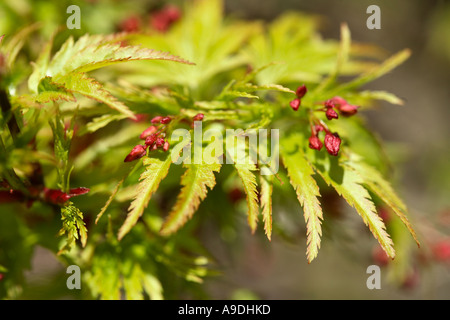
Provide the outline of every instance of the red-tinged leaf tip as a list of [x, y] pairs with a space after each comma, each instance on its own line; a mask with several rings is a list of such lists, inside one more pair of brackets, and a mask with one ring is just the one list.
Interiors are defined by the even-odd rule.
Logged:
[[149, 136], [157, 131], [157, 128], [155, 126], [151, 126], [149, 127], [142, 132], [140, 136], [140, 139], [144, 140]]
[[293, 110], [296, 111], [298, 110], [301, 103], [301, 100], [297, 98], [298, 99], [295, 99], [291, 101], [290, 100], [290, 105]]
[[313, 135], [309, 138], [309, 148], [317, 150], [321, 150], [323, 146], [322, 142], [320, 140], [317, 136]]
[[146, 154], [146, 149], [144, 146], [140, 145], [136, 145], [132, 150], [126, 157], [124, 160], [124, 162], [130, 162], [138, 159], [142, 157]]
[[324, 141], [326, 149], [330, 155], [337, 156], [340, 148], [341, 140], [339, 137], [340, 136], [336, 133], [332, 134], [333, 133], [326, 133]]

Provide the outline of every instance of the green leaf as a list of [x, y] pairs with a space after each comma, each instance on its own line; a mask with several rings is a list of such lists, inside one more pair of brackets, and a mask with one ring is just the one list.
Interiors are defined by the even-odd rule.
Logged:
[[317, 257], [320, 248], [322, 232], [321, 225], [321, 220], [323, 220], [323, 215], [320, 203], [317, 197], [320, 196], [319, 188], [316, 181], [313, 177], [314, 171], [310, 164], [305, 158], [303, 151], [299, 148], [290, 152], [289, 149], [296, 145], [290, 143], [296, 139], [296, 135], [289, 139], [283, 139], [283, 144], [281, 150], [282, 159], [287, 171], [290, 181], [296, 192], [298, 200], [303, 208], [304, 216], [307, 228], [307, 255], [308, 263], [311, 263], [313, 259]]
[[127, 178], [128, 174], [118, 182], [115, 187], [107, 201], [97, 216], [95, 222], [95, 224], [97, 224], [99, 220], [107, 209], [111, 203], [122, 185], [126, 178]]
[[39, 103], [46, 103], [46, 102], [62, 100], [75, 102], [76, 100], [72, 93], [66, 89], [63, 85], [59, 84], [53, 82], [51, 77], [45, 77], [39, 82], [38, 89], [38, 94], [33, 96], [34, 100]]
[[245, 193], [246, 195], [248, 211], [247, 213], [248, 219], [248, 223], [251, 229], [252, 233], [254, 233], [257, 227], [258, 217], [259, 212], [258, 197], [256, 179], [255, 175], [251, 172], [257, 170], [256, 165], [251, 163], [249, 164], [235, 164], [234, 166], [243, 184]]
[[420, 247], [420, 243], [414, 230], [407, 217], [407, 210], [406, 206], [403, 202], [397, 195], [395, 191], [391, 186], [389, 182], [385, 180], [383, 176], [374, 168], [362, 162], [351, 161], [345, 164], [355, 170], [364, 180], [364, 182], [372, 192], [373, 192], [391, 208], [405, 225], [413, 237], [419, 247]]
[[404, 104], [403, 100], [391, 93], [384, 91], [361, 91], [356, 94], [357, 97], [362, 99], [373, 100], [383, 100], [388, 102], [392, 104], [400, 105]]
[[80, 239], [83, 247], [85, 247], [87, 240], [87, 229], [83, 220], [83, 213], [69, 201], [61, 209], [61, 218], [63, 225], [59, 232], [60, 236], [67, 233], [67, 240], [65, 245], [58, 253], [58, 255], [70, 250], [73, 246], [76, 240]]
[[141, 48], [137, 46], [122, 46], [121, 42], [126, 37], [123, 35], [90, 35], [86, 34], [80, 38], [75, 42], [72, 37], [68, 39], [50, 61], [48, 61], [48, 53], [44, 53], [37, 61], [29, 85], [31, 91], [36, 92], [37, 86], [40, 80], [46, 76], [68, 75], [70, 73], [83, 73], [91, 71], [107, 66], [128, 61], [145, 60], [166, 60], [188, 64], [192, 63], [168, 53], [149, 49]]
[[395, 251], [393, 247], [393, 243], [389, 235], [386, 231], [385, 224], [377, 213], [374, 203], [372, 201], [368, 190], [363, 187], [365, 181], [362, 177], [349, 167], [343, 164], [338, 163], [338, 159], [327, 155], [322, 158], [315, 157], [315, 152], [309, 152], [309, 159], [315, 159], [313, 165], [316, 171], [320, 174], [327, 184], [332, 186], [336, 191], [340, 195], [345, 199], [350, 206], [354, 207], [363, 220], [388, 256], [394, 259], [395, 255]]
[[104, 103], [113, 109], [118, 111], [123, 114], [131, 118], [135, 118], [134, 114], [130, 111], [126, 105], [119, 101], [106, 90], [105, 90], [101, 84], [94, 79], [90, 78], [84, 73], [72, 73], [62, 76], [58, 76], [52, 79], [53, 83], [61, 85], [68, 91], [72, 93], [76, 93], [81, 94], [91, 99]]
[[[4, 45], [2, 47], [1, 51], [6, 53], [6, 64], [9, 69], [12, 67], [15, 61], [18, 54], [22, 48], [24, 44], [26, 38], [34, 31], [39, 27], [37, 23], [31, 25], [24, 28], [11, 37], [11, 39]], [[3, 37], [3, 35], [0, 40], [1, 44]]]
[[167, 175], [172, 160], [169, 154], [163, 161], [156, 158], [144, 158], [143, 163], [146, 168], [140, 177], [140, 182], [137, 188], [135, 197], [128, 210], [128, 215], [118, 234], [118, 239], [121, 240], [131, 229], [135, 225], [147, 206], [152, 196], [158, 188], [160, 183]]
[[183, 187], [179, 195], [175, 204], [161, 228], [160, 233], [164, 235], [168, 235], [175, 232], [188, 221], [187, 220], [191, 219], [195, 211], [196, 211], [202, 200], [204, 200], [207, 194], [207, 188], [208, 186], [211, 190], [216, 184], [214, 172], [220, 172], [221, 164], [192, 164], [184, 165], [187, 169], [181, 179], [181, 184]]
[[73, 134], [73, 126], [74, 122], [72, 121], [70, 128], [66, 129], [65, 125], [63, 120], [59, 114], [57, 114], [54, 121], [49, 121], [49, 123], [53, 133], [54, 143], [54, 150], [57, 163], [58, 180], [58, 184], [62, 191], [67, 192], [69, 189], [69, 183], [70, 173], [71, 169], [69, 165], [69, 155]]
[[316, 92], [322, 91], [335, 82], [340, 73], [344, 66], [348, 62], [351, 46], [351, 36], [350, 31], [347, 24], [343, 23], [340, 28], [341, 34], [341, 39], [339, 49], [338, 51], [336, 64], [334, 70], [331, 71], [330, 74], [326, 80], [321, 82], [322, 83], [313, 90]]
[[343, 84], [336, 88], [337, 91], [347, 91], [353, 89], [358, 88], [386, 74], [401, 64], [409, 58], [411, 54], [411, 50], [405, 49], [385, 60], [381, 65], [375, 67], [371, 70], [359, 76], [353, 80], [349, 82]]
[[260, 175], [260, 186], [261, 184], [260, 200], [264, 225], [264, 229], [267, 237], [270, 242], [272, 233], [272, 204], [273, 182], [273, 175]]

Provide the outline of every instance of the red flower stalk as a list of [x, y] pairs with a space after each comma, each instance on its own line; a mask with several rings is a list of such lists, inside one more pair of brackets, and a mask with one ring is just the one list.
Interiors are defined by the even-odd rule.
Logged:
[[141, 133], [140, 138], [141, 139], [145, 140], [146, 138], [157, 131], [157, 128], [154, 126], [150, 126]]
[[325, 131], [325, 128], [320, 124], [316, 124], [314, 127], [315, 132], [318, 132], [316, 133], [323, 131]]
[[142, 157], [146, 154], [146, 147], [145, 147], [141, 145], [136, 145], [132, 150], [126, 157], [124, 160], [124, 162], [130, 162], [138, 159]]
[[320, 150], [322, 149], [323, 145], [321, 141], [320, 140], [317, 135], [311, 135], [309, 139], [309, 146], [311, 149]]
[[338, 134], [336, 133], [327, 132], [324, 140], [325, 146], [328, 153], [334, 156], [337, 156], [340, 148], [341, 140]]
[[301, 103], [301, 100], [298, 98], [295, 99], [291, 101], [290, 100], [290, 105], [293, 110], [296, 111], [298, 110]]
[[88, 193], [90, 190], [89, 188], [79, 187], [81, 188], [70, 189], [69, 193], [66, 193], [60, 190], [44, 188], [44, 197], [45, 201], [55, 204], [62, 204], [69, 200], [72, 197]]

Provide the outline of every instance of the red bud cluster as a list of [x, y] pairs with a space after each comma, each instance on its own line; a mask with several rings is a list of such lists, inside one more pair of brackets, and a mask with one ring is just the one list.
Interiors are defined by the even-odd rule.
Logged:
[[157, 116], [153, 118], [149, 121], [153, 124], [146, 129], [140, 134], [139, 138], [144, 141], [144, 145], [139, 144], [134, 147], [124, 160], [124, 162], [130, 162], [141, 158], [147, 154], [147, 147], [150, 151], [153, 150], [161, 149], [165, 152], [169, 150], [170, 146], [169, 142], [165, 138], [166, 134], [165, 133], [166, 125], [172, 121], [172, 118], [168, 116]]
[[290, 105], [293, 110], [296, 111], [298, 110], [301, 104], [301, 100], [306, 93], [307, 93], [307, 89], [305, 85], [302, 85], [297, 88], [296, 93], [297, 98], [291, 101], [290, 100]]
[[326, 126], [321, 124], [317, 124], [311, 128], [312, 134], [309, 139], [309, 148], [321, 151], [323, 145], [321, 141], [318, 136], [321, 131], [325, 131], [325, 136], [324, 141], [325, 147], [327, 151], [330, 155], [337, 156], [340, 149], [341, 140], [338, 134], [330, 132]]

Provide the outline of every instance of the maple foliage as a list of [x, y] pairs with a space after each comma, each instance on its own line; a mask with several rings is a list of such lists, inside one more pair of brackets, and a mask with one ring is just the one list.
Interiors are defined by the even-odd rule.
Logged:
[[[274, 209], [275, 195], [293, 190], [306, 227], [306, 258], [309, 264], [319, 256], [327, 213], [323, 195], [324, 190], [333, 189], [358, 215], [389, 258], [396, 258], [395, 242], [377, 208], [384, 205], [394, 212], [418, 246], [419, 242], [406, 206], [397, 194], [386, 172], [389, 163], [382, 145], [366, 127], [361, 115], [379, 99], [399, 105], [404, 102], [390, 92], [363, 90], [362, 86], [388, 73], [411, 56], [408, 48], [389, 57], [377, 53], [375, 57], [352, 43], [350, 29], [342, 23], [340, 41], [318, 37], [316, 18], [301, 13], [288, 13], [268, 24], [224, 19], [222, 0], [202, 0], [179, 11], [172, 8], [151, 15], [151, 31], [141, 30], [139, 21], [134, 19], [123, 22], [124, 33], [72, 35], [58, 42], [56, 31], [37, 53], [27, 44], [38, 26], [28, 27], [14, 35], [0, 37], [0, 103], [2, 107], [0, 142], [0, 205], [7, 205], [10, 211], [22, 202], [27, 204], [15, 221], [24, 225], [37, 216], [59, 224], [36, 231], [36, 239], [68, 261], [86, 266], [85, 280], [93, 298], [116, 299], [123, 293], [129, 299], [142, 299], [145, 294], [154, 299], [167, 298], [164, 279], [175, 278], [185, 283], [201, 283], [210, 270], [205, 266], [209, 261], [191, 230], [205, 217], [209, 201], [217, 202], [216, 211], [229, 210], [237, 217], [244, 216], [252, 234], [258, 233], [261, 224], [269, 241], [277, 235], [277, 216]], [[253, 130], [279, 131], [276, 140], [269, 140], [268, 150], [280, 150], [279, 168], [268, 155], [267, 150], [253, 150], [250, 142], [239, 145], [236, 152], [227, 149], [228, 140], [200, 146], [195, 142], [198, 125], [205, 130], [214, 129], [223, 136], [231, 128], [235, 133], [233, 138], [250, 135]], [[213, 150], [215, 160], [221, 157], [223, 161], [189, 163], [199, 150], [203, 155]], [[25, 48], [33, 58], [29, 69], [19, 57]], [[237, 191], [236, 203], [223, 203], [227, 190]], [[246, 159], [256, 154], [257, 161], [239, 162], [238, 153]], [[49, 241], [45, 232], [59, 235], [58, 240]], [[184, 129], [185, 136], [172, 136], [176, 129]], [[185, 252], [203, 256], [195, 258]]]

